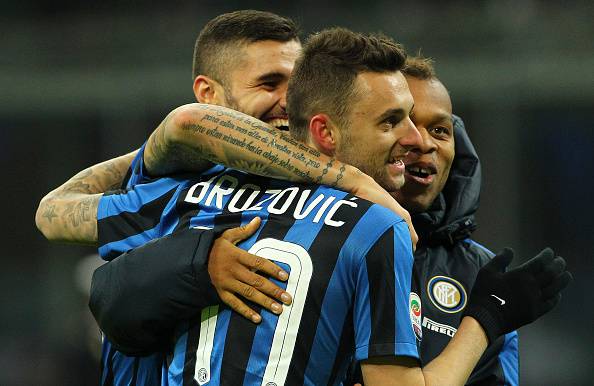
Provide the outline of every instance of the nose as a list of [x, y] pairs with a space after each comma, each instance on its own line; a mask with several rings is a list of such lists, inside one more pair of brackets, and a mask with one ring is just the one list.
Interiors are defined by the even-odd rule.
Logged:
[[409, 151], [419, 148], [423, 146], [423, 139], [419, 131], [410, 118], [411, 117], [407, 117], [405, 122], [407, 130], [405, 135], [400, 138], [399, 143], [404, 148]]
[[433, 137], [429, 133], [428, 129], [421, 126], [417, 128], [420, 134], [421, 138], [419, 145], [410, 150], [417, 152], [421, 154], [427, 154], [436, 151], [437, 147], [436, 143]]
[[286, 99], [286, 93], [284, 93], [280, 99], [279, 102], [279, 106], [284, 110], [282, 111], [286, 111], [286, 104], [287, 106]]
[[287, 86], [285, 85], [284, 87], [280, 87], [279, 90], [280, 95], [279, 96], [279, 106], [284, 110], [282, 111], [286, 111], [287, 99]]

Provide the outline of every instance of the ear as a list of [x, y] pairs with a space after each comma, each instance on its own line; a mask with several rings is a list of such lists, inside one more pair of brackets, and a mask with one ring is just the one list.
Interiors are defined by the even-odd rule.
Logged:
[[195, 78], [193, 85], [193, 89], [196, 99], [199, 103], [212, 104], [219, 104], [222, 95], [220, 95], [222, 91], [219, 85], [215, 80], [204, 75], [200, 75]]
[[309, 131], [313, 142], [324, 154], [333, 155], [336, 150], [338, 131], [336, 127], [326, 114], [317, 114], [310, 119], [309, 126]]

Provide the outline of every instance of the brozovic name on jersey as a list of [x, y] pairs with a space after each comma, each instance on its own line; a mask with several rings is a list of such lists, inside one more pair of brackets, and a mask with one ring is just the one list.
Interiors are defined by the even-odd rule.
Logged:
[[[336, 197], [320, 194], [307, 204], [312, 191], [311, 189], [301, 189], [295, 186], [288, 187], [282, 190], [278, 189], [266, 189], [248, 182], [237, 188], [240, 180], [229, 174], [220, 176], [218, 175], [206, 181], [194, 184], [188, 191], [184, 199], [187, 203], [200, 204], [209, 207], [213, 205], [222, 210], [224, 206], [224, 196], [231, 196], [226, 209], [232, 213], [265, 210], [269, 213], [278, 215], [285, 214], [295, 200], [297, 200], [292, 215], [294, 219], [299, 220], [306, 218], [313, 212], [317, 211], [311, 222], [318, 223], [323, 220], [323, 224], [334, 227], [340, 227], [346, 223], [334, 217], [341, 206], [346, 205], [354, 208], [358, 207], [355, 196], [349, 200], [336, 199]], [[264, 198], [260, 197], [264, 190]]]

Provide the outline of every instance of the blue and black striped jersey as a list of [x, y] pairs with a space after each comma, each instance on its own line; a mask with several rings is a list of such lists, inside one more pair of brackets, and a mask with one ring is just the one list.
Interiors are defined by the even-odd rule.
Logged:
[[412, 249], [406, 223], [387, 209], [325, 186], [299, 185], [250, 175], [220, 166], [216, 166], [201, 175], [159, 179], [124, 192], [104, 196], [99, 203], [98, 219], [101, 255], [108, 259], [148, 241], [187, 227], [206, 227], [220, 230], [244, 224], [257, 215], [264, 221], [258, 232], [239, 246], [276, 262], [291, 273], [288, 283], [281, 283], [293, 297], [293, 302], [279, 317], [262, 309], [263, 322], [256, 326], [220, 304], [205, 308], [200, 320], [189, 321], [180, 331], [168, 368], [167, 383], [173, 385], [261, 385], [339, 384], [352, 358], [362, 360], [372, 356], [399, 355], [418, 357], [416, 342], [409, 316], [409, 301], [412, 264]]
[[[167, 369], [165, 359], [165, 353], [156, 353], [142, 357], [125, 355], [114, 348], [109, 340], [104, 336], [102, 343], [101, 372], [100, 385], [105, 386], [134, 385], [141, 386], [167, 385]], [[144, 143], [133, 160], [127, 174], [122, 187], [128, 189], [133, 188], [136, 184], [146, 183], [151, 180], [145, 174], [143, 163], [143, 156], [145, 145]], [[100, 247], [100, 254], [104, 259], [109, 260], [115, 258], [117, 254], [102, 255]], [[109, 225], [102, 228], [109, 231]], [[100, 239], [103, 235], [102, 232], [99, 233]]]

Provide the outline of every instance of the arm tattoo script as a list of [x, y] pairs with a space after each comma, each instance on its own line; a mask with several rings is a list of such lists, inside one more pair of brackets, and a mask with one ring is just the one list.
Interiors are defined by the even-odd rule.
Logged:
[[[173, 160], [163, 171], [171, 172], [178, 169], [184, 164], [206, 160], [255, 174], [301, 182], [325, 184], [341, 188], [345, 171], [345, 165], [298, 141], [286, 134], [252, 117], [220, 106], [195, 104], [187, 119], [176, 128], [166, 127], [172, 120], [166, 119], [152, 138], [156, 156], [165, 165], [166, 159]], [[165, 130], [179, 130], [182, 145], [169, 145], [168, 153], [161, 144], [166, 141]]]

